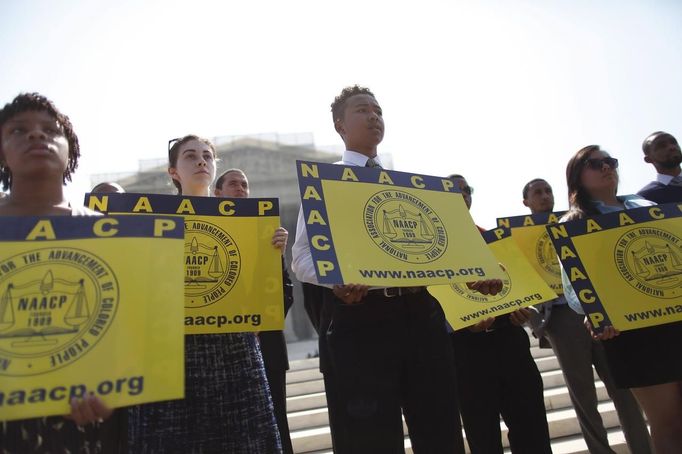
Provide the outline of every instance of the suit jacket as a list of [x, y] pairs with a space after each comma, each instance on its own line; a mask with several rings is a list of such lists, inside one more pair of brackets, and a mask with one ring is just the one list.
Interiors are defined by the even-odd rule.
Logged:
[[320, 330], [320, 326], [322, 313], [323, 297], [323, 287], [311, 283], [301, 282], [304, 302], [304, 307], [312, 325], [319, 337], [321, 335]]
[[651, 201], [659, 204], [670, 203], [677, 203], [682, 202], [682, 186], [670, 185], [666, 185], [657, 181], [652, 181], [639, 191], [637, 195]]
[[305, 309], [318, 335], [319, 358], [320, 370], [322, 373], [328, 371], [329, 357], [327, 349], [327, 332], [331, 322], [334, 309], [336, 305], [340, 304], [339, 300], [335, 298], [331, 289], [313, 284], [302, 282]]
[[[266, 369], [275, 370], [289, 370], [288, 356], [285, 339], [283, 331], [264, 331], [259, 334], [259, 339], [261, 351]], [[282, 260], [283, 288], [284, 300], [284, 313], [285, 319], [289, 310], [293, 304], [293, 286], [283, 259]]]

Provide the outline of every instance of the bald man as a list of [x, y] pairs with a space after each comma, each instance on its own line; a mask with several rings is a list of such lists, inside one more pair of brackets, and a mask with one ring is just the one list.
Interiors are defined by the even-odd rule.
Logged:
[[681, 174], [682, 154], [680, 146], [675, 138], [671, 134], [661, 131], [650, 134], [644, 141], [642, 147], [644, 154], [644, 161], [653, 165], [657, 172], [656, 180], [650, 183], [638, 192], [640, 196], [657, 203], [677, 203], [682, 202], [682, 178]]

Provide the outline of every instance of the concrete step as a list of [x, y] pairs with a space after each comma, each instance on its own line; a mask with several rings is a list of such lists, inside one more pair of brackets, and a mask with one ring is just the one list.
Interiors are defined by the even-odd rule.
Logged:
[[[300, 371], [293, 372], [293, 374], [299, 374], [290, 379], [287, 379], [287, 396], [293, 397], [324, 392], [324, 387], [322, 374], [315, 370], [310, 369], [304, 372]], [[562, 372], [559, 368], [555, 358], [551, 357], [546, 357], [535, 360], [541, 373], [545, 389], [562, 386], [565, 384]], [[598, 378], [595, 372], [595, 379]], [[286, 375], [292, 374], [291, 372]]]
[[291, 397], [287, 397], [287, 410], [289, 414], [302, 411], [326, 407], [326, 396], [324, 392], [302, 395]]
[[[289, 423], [290, 429], [303, 429], [309, 427], [316, 427], [328, 424], [328, 420], [326, 404], [326, 398], [323, 392], [314, 394], [299, 396], [287, 399], [287, 404]], [[544, 389], [544, 401], [546, 410], [556, 410], [572, 408], [572, 406], [567, 388], [563, 386], [552, 388]], [[606, 401], [610, 398], [602, 382], [598, 380], [595, 384], [599, 401]]]
[[[552, 448], [553, 454], [589, 454], [585, 441], [581, 434], [571, 436], [552, 439]], [[631, 454], [627, 446], [623, 432], [618, 428], [612, 428], [607, 430], [607, 434], [610, 447], [618, 454]], [[505, 449], [505, 453], [511, 453], [510, 449]]]
[[295, 371], [309, 369], [319, 369], [319, 358], [308, 358], [306, 359], [294, 360], [289, 362], [290, 367], [287, 373], [291, 373]]
[[[590, 454], [582, 436], [573, 436], [552, 440], [552, 450], [554, 454]], [[631, 454], [625, 442], [625, 438], [623, 432], [619, 429], [608, 429], [607, 433], [609, 444], [616, 454]], [[406, 437], [405, 446], [407, 454], [413, 454], [409, 438]], [[309, 454], [333, 454], [332, 450], [313, 451]], [[511, 450], [507, 447], [504, 451], [505, 454], [510, 454]], [[467, 453], [469, 451], [467, 446]]]
[[[322, 375], [315, 363], [316, 366], [296, 369], [288, 371], [286, 378], [287, 385], [312, 381], [317, 380], [322, 380]], [[534, 358], [540, 372], [548, 371], [552, 370], [559, 369], [558, 361], [555, 356], [542, 356]], [[312, 360], [304, 360], [310, 363], [306, 365], [311, 366], [313, 365]]]
[[[311, 423], [316, 417], [319, 424], [307, 426], [298, 430], [289, 418], [293, 448], [296, 453], [323, 452], [331, 449], [331, 439], [326, 412], [326, 410], [310, 410], [307, 415], [311, 418]], [[571, 407], [558, 410], [547, 410], [547, 416], [551, 440], [557, 443], [557, 452], [573, 453], [582, 451], [573, 451], [569, 449], [586, 449], [582, 437], [575, 413]], [[612, 433], [620, 432], [617, 414], [613, 405], [610, 401], [599, 402], [598, 408], [606, 428], [613, 429]], [[506, 426], [501, 421], [502, 443], [505, 448], [509, 448]], [[406, 435], [406, 447], [410, 446], [408, 437]], [[407, 435], [407, 428], [403, 422], [403, 430]]]
[[[287, 400], [289, 423], [295, 453], [331, 453], [331, 442], [322, 374], [319, 371], [319, 358], [291, 361], [287, 377]], [[543, 379], [544, 391], [544, 399], [554, 454], [587, 454], [587, 449], [578, 424], [558, 362], [551, 349], [539, 349], [537, 340], [530, 336], [531, 351]], [[614, 407], [609, 398], [604, 386], [595, 373], [594, 377], [599, 403], [599, 410], [608, 433], [612, 448], [619, 454], [628, 452]], [[506, 427], [501, 420], [502, 440], [505, 452], [509, 452]], [[405, 441], [406, 453], [412, 452], [409, 438], [406, 434]], [[407, 435], [407, 429], [404, 424], [404, 430]]]
[[324, 387], [323, 380], [321, 379], [291, 384], [287, 384], [287, 396], [292, 397], [324, 392]]
[[[307, 358], [290, 361], [290, 368], [288, 373], [292, 373], [296, 371], [319, 368], [319, 358]], [[554, 356], [552, 349], [543, 349], [539, 348], [537, 339], [533, 338], [532, 335], [529, 335], [531, 348], [531, 353], [534, 358], [540, 358], [550, 356]]]

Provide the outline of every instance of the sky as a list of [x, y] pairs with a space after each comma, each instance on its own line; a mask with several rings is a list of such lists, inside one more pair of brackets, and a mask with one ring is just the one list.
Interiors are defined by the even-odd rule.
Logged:
[[416, 2], [392, 0], [187, 1], [168, 1], [2, 0], [0, 8], [0, 103], [7, 103], [20, 92], [37, 91], [49, 97], [71, 119], [81, 142], [82, 160], [67, 193], [72, 200], [81, 200], [93, 174], [136, 171], [140, 160], [166, 157], [167, 140], [192, 132], [208, 137], [268, 133], [312, 133], [317, 146], [343, 148], [331, 122], [330, 103], [343, 87], [357, 83], [371, 88], [382, 106], [387, 130], [379, 152], [390, 154], [395, 170], [434, 175], [463, 174], [475, 189], [472, 215], [479, 225], [493, 228], [496, 217], [525, 214], [521, 193], [524, 183], [536, 177], [546, 178], [555, 189], [556, 209], [566, 209], [565, 164], [583, 145], [598, 144], [620, 160], [620, 194], [634, 193], [655, 177], [655, 169], [642, 161], [641, 143], [649, 133], [662, 129], [682, 139], [682, 1], [423, 0]]

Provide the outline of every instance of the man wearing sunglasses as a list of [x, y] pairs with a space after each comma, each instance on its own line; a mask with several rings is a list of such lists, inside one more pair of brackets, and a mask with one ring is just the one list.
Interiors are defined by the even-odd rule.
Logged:
[[659, 131], [651, 134], [645, 139], [642, 146], [644, 154], [644, 161], [653, 165], [657, 172], [656, 181], [651, 182], [639, 191], [637, 195], [657, 203], [677, 203], [682, 201], [682, 177], [681, 173], [682, 153], [677, 140], [670, 134]]
[[[606, 430], [598, 410], [598, 400], [592, 370], [593, 365], [604, 383], [608, 393], [614, 403], [630, 451], [634, 453], [650, 453], [648, 431], [637, 403], [629, 389], [616, 389], [607, 366], [604, 350], [600, 341], [593, 340], [583, 324], [583, 316], [578, 314], [569, 307], [564, 296], [560, 295], [557, 299], [545, 303], [533, 309], [534, 313], [530, 321], [533, 332], [539, 339], [541, 348], [552, 348], [558, 359], [583, 436], [590, 454], [611, 454], [615, 452], [610, 448]], [[530, 209], [532, 214], [549, 213], [554, 210], [554, 200], [552, 188], [545, 180], [540, 178], [529, 181], [523, 188], [523, 204]], [[605, 164], [612, 168], [617, 167], [617, 160], [610, 157], [588, 160], [587, 166], [600, 171]]]
[[[454, 331], [448, 326], [454, 351], [460, 408], [468, 443], [472, 454], [501, 454], [503, 450], [499, 420], [501, 414], [509, 430], [509, 437], [512, 453], [551, 453], [550, 440], [543, 395], [543, 383], [538, 369], [530, 353], [530, 345], [527, 333], [521, 326], [528, 321], [531, 314], [530, 309], [524, 308], [511, 313], [488, 319], [468, 328]], [[449, 176], [461, 190], [467, 207], [471, 208], [473, 189], [462, 175], [456, 174]]]

